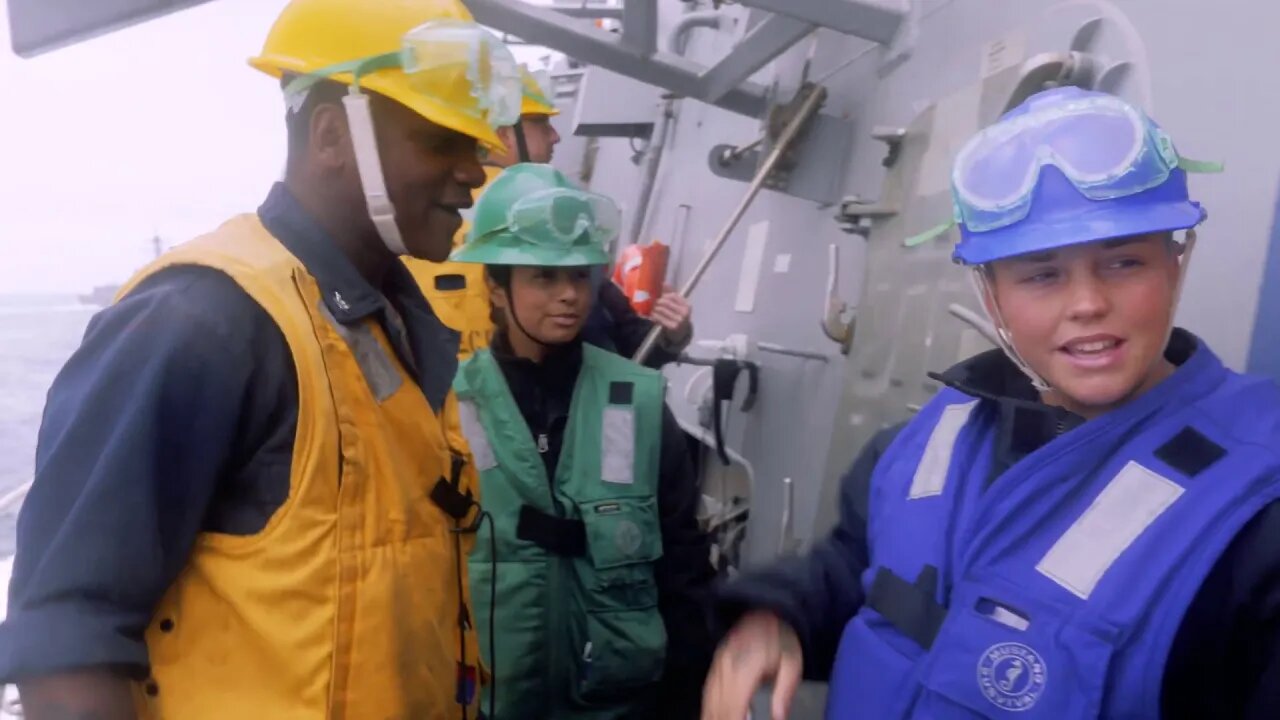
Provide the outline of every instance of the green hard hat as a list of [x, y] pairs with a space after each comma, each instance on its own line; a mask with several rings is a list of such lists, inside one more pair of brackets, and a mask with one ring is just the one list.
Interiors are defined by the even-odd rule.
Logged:
[[511, 166], [495, 178], [476, 201], [472, 225], [464, 243], [451, 254], [451, 261], [477, 264], [558, 267], [605, 265], [612, 261], [605, 246], [617, 236], [620, 214], [617, 206], [610, 198], [578, 189], [559, 171], [547, 164], [522, 163]]

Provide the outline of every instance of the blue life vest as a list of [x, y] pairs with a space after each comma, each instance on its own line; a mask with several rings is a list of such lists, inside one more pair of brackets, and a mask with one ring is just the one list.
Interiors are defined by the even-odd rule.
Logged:
[[826, 717], [836, 720], [1015, 718], [1159, 718], [1164, 665], [1185, 613], [1208, 573], [1243, 525], [1280, 494], [1280, 389], [1268, 380], [1232, 373], [1200, 342], [1188, 360], [1160, 385], [1124, 406], [1062, 434], [1012, 466], [988, 486], [999, 431], [994, 404], [946, 388], [901, 432], [877, 465], [872, 481], [868, 533], [871, 566], [862, 578], [868, 601], [844, 629], [832, 674]]

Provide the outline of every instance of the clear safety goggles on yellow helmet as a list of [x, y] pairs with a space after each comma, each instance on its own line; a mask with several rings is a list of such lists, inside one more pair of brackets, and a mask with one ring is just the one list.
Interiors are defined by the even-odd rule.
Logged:
[[[396, 255], [409, 254], [396, 223], [394, 207], [386, 190], [368, 96], [361, 91], [361, 79], [383, 72], [403, 72], [414, 96], [394, 98], [435, 123], [476, 138], [483, 144], [492, 145], [492, 130], [515, 123], [520, 115], [522, 84], [517, 62], [505, 44], [478, 24], [464, 20], [444, 19], [425, 23], [404, 34], [400, 50], [336, 64], [299, 76], [285, 86], [286, 97], [304, 96], [308, 88], [325, 79], [350, 80], [350, 92], [343, 98], [358, 168], [371, 218], [385, 245]], [[481, 134], [460, 125], [482, 122], [486, 132]], [[446, 118], [463, 117], [468, 123], [450, 123]]]
[[522, 80], [517, 62], [505, 44], [478, 24], [464, 20], [444, 19], [425, 23], [405, 34], [400, 50], [335, 64], [298, 77], [284, 88], [287, 95], [301, 94], [320, 81], [351, 75], [352, 92], [359, 92], [361, 78], [380, 71], [397, 70], [404, 73], [410, 87], [425, 99], [433, 100], [469, 115], [494, 129], [514, 124], [519, 119], [522, 94]]

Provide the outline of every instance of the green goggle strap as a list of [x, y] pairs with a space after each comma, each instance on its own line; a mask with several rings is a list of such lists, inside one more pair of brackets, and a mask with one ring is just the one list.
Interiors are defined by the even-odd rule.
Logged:
[[1207, 174], [1220, 173], [1224, 172], [1224, 164], [1220, 162], [1206, 161], [1195, 160], [1179, 156], [1178, 167], [1188, 173], [1203, 173]]
[[915, 247], [940, 237], [956, 225], [956, 221], [953, 219], [933, 227], [919, 234], [905, 238], [901, 243], [906, 247]]
[[353, 75], [352, 91], [358, 91], [361, 77], [377, 71], [403, 68], [402, 53], [397, 51], [328, 66], [297, 77], [286, 86], [284, 92], [288, 95], [304, 93], [316, 84], [335, 75], [349, 73]]

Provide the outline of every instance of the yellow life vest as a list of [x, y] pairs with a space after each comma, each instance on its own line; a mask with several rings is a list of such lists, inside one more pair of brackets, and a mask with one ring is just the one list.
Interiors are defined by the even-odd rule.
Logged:
[[[288, 498], [260, 533], [246, 537], [207, 533], [198, 538], [187, 565], [163, 598], [145, 635], [153, 676], [136, 687], [138, 717], [180, 720], [259, 718], [276, 720], [409, 719], [451, 720], [463, 716], [457, 697], [459, 674], [479, 664], [474, 632], [459, 630], [459, 604], [470, 600], [464, 560], [474, 540], [450, 531], [456, 524], [428, 498], [436, 479], [449, 476], [451, 452], [445, 429], [456, 427], [457, 399], [451, 392], [439, 420], [374, 319], [344, 327], [329, 315], [315, 280], [254, 215], [244, 215], [166, 254], [129, 282], [121, 296], [154, 271], [180, 264], [204, 265], [227, 273], [276, 321], [288, 343], [297, 370], [299, 407]], [[467, 468], [460, 489], [477, 493], [474, 472]], [[478, 678], [467, 717], [475, 717], [480, 692]]]
[[[449, 262], [434, 263], [405, 256], [403, 260], [438, 317], [445, 325], [461, 334], [458, 358], [461, 363], [472, 356], [476, 350], [488, 347], [493, 330], [488, 290], [485, 282], [483, 266], [478, 264]], [[486, 184], [476, 192], [477, 197], [503, 169], [485, 165]], [[461, 246], [471, 225], [465, 222], [454, 237], [454, 248]], [[462, 282], [441, 280], [442, 276], [461, 276]]]

